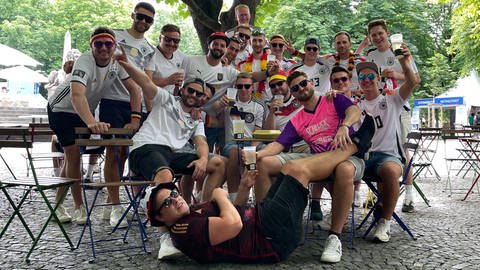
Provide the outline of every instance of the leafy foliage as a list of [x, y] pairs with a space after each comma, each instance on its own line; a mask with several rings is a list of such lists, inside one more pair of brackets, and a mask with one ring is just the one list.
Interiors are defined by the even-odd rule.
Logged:
[[461, 59], [463, 64], [461, 68], [463, 74], [467, 74], [471, 69], [475, 69], [480, 74], [480, 2], [477, 0], [459, 0], [459, 6], [455, 8], [452, 20], [452, 24], [453, 30], [451, 52], [456, 54]]

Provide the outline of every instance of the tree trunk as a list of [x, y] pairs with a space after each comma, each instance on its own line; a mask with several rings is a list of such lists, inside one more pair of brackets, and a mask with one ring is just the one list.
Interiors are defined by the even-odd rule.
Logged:
[[256, 7], [260, 4], [260, 0], [234, 0], [232, 6], [228, 11], [220, 13], [223, 4], [223, 0], [181, 0], [187, 5], [193, 21], [194, 26], [197, 32], [202, 48], [205, 54], [208, 50], [207, 38], [211, 33], [219, 31], [226, 31], [236, 26], [235, 15], [235, 7], [239, 4], [245, 4], [250, 7], [251, 19], [252, 25], [255, 19]]

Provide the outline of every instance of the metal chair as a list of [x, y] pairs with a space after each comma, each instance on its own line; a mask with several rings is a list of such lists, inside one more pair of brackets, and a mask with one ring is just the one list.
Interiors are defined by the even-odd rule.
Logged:
[[[30, 150], [33, 146], [32, 141], [33, 137], [31, 131], [28, 127], [20, 127], [16, 128], [0, 128], [0, 148], [21, 148], [25, 149], [29, 164], [32, 176], [30, 177], [17, 177], [8, 164], [3, 156], [0, 156], [9, 171], [11, 175], [9, 178], [0, 180], [0, 188], [13, 209], [13, 212], [0, 233], [0, 240], [12, 222], [16, 215], [31, 238], [32, 244], [25, 258], [26, 262], [30, 262], [30, 256], [44, 233], [47, 226], [52, 219], [61, 231], [63, 236], [71, 249], [73, 250], [74, 246], [63, 226], [56, 214], [56, 210], [67, 194], [68, 188], [78, 180], [74, 179], [57, 177], [38, 177]], [[41, 198], [40, 202], [47, 206], [50, 213], [37, 235], [33, 234], [26, 220], [21, 213], [21, 209], [24, 203], [32, 192], [38, 192]], [[50, 202], [49, 198], [46, 196], [45, 191], [50, 190], [55, 190], [63, 186], [63, 191], [58, 202]], [[20, 188], [24, 191], [16, 204], [13, 196], [9, 193], [10, 189]]]

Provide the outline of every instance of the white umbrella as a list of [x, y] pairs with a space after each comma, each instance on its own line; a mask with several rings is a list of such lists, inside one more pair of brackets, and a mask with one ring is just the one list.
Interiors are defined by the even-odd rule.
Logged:
[[41, 63], [29, 56], [17, 50], [2, 44], [0, 44], [0, 65], [7, 66], [14, 66], [18, 65], [33, 66], [42, 65]]
[[65, 35], [64, 36], [64, 40], [63, 51], [62, 66], [66, 61], [67, 54], [71, 49], [71, 35], [69, 31], [66, 31]]
[[0, 71], [0, 78], [11, 81], [30, 82], [48, 82], [48, 78], [39, 73], [24, 66], [16, 66], [14, 67], [8, 68], [1, 70]]

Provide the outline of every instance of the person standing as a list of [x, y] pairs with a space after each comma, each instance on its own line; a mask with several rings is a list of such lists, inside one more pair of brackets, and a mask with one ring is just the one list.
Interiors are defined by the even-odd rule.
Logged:
[[[115, 33], [107, 27], [97, 27], [91, 35], [90, 44], [91, 50], [81, 55], [74, 65], [71, 75], [60, 85], [48, 102], [48, 114], [50, 127], [57, 136], [65, 154], [65, 162], [61, 176], [80, 180], [80, 149], [75, 143], [75, 127], [87, 127], [94, 133], [104, 133], [112, 126], [108, 123], [95, 120], [94, 111], [107, 90], [122, 91], [129, 91], [130, 105], [133, 110], [140, 110], [141, 102], [141, 96], [139, 90], [122, 67], [111, 61], [116, 47]], [[84, 207], [79, 181], [71, 187], [75, 206], [73, 221], [80, 225], [86, 223], [86, 211]], [[139, 119], [132, 116], [124, 127], [134, 130], [139, 127]], [[71, 218], [62, 205], [57, 210], [59, 214], [59, 219], [67, 219]], [[96, 78], [106, 78], [100, 81]], [[57, 200], [60, 193], [57, 191]]]
[[[126, 51], [130, 61], [143, 71], [150, 64], [154, 54], [154, 47], [150, 45], [144, 36], [144, 32], [148, 31], [154, 20], [155, 10], [151, 4], [144, 2], [139, 2], [131, 13], [132, 23], [131, 27], [127, 29], [113, 29], [118, 43]], [[132, 109], [129, 102], [129, 93], [122, 88], [118, 88], [110, 87], [104, 95], [100, 103], [100, 121], [108, 123], [114, 128], [121, 128], [130, 122], [133, 117], [136, 131], [139, 127], [142, 110], [136, 110]], [[108, 146], [106, 148], [105, 166], [104, 173], [106, 182], [116, 182], [120, 181], [120, 175], [127, 157], [125, 147], [120, 147]], [[107, 202], [114, 205], [111, 207], [104, 207], [103, 218], [109, 220], [110, 226], [115, 226], [123, 215], [124, 209], [120, 206], [119, 187], [107, 187], [108, 193]], [[124, 218], [119, 225], [120, 229], [129, 225]], [[146, 104], [144, 112], [149, 112], [148, 104]], [[118, 167], [120, 163], [120, 170]]]

